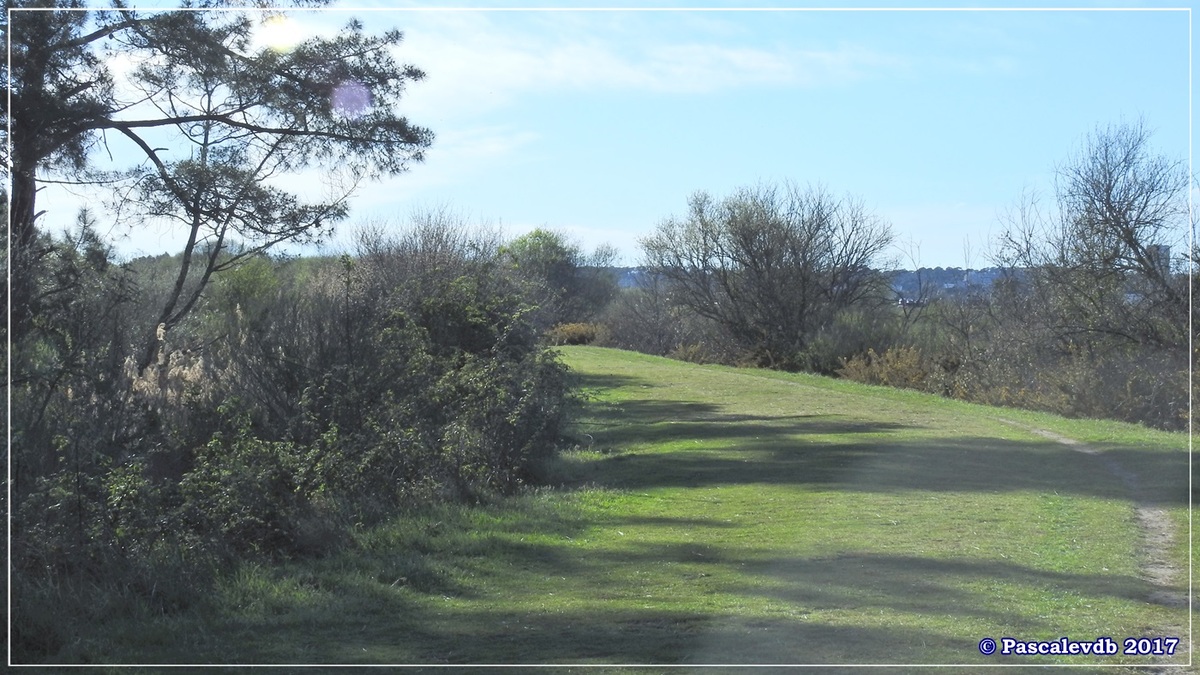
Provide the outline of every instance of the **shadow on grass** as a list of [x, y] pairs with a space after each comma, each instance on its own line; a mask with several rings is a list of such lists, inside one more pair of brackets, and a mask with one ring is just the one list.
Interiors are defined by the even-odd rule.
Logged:
[[[993, 584], [1010, 582], [1029, 592], [1083, 597], [1107, 596], [1139, 602], [1146, 583], [1126, 576], [1058, 573], [995, 561], [929, 559], [916, 556], [850, 555], [813, 559], [780, 558], [764, 551], [745, 560], [719, 556], [718, 550], [702, 549], [713, 578], [723, 580], [712, 592], [770, 599], [775, 609], [769, 614], [671, 610], [671, 599], [645, 598], [634, 606], [596, 599], [545, 608], [527, 598], [518, 604], [525, 609], [499, 610], [495, 606], [418, 603], [389, 589], [342, 589], [356, 596], [339, 600], [353, 612], [330, 611], [258, 622], [244, 620], [220, 629], [254, 636], [252, 640], [239, 640], [237, 659], [245, 663], [444, 664], [748, 664], [1043, 663], [1047, 660], [981, 657], [975, 637], [957, 637], [934, 630], [894, 625], [836, 625], [809, 615], [825, 610], [910, 613], [989, 622], [1028, 636], [1052, 637], [1058, 627], [1054, 617], [1025, 615], [1009, 610]], [[590, 555], [577, 561], [560, 590], [576, 597], [587, 596], [573, 585], [612, 576], [612, 571], [675, 562], [695, 562], [697, 550], [689, 546], [648, 545], [639, 550]], [[512, 548], [509, 553], [531, 564], [555, 559], [540, 545]], [[294, 646], [298, 635], [309, 635], [297, 661]]]
[[[594, 460], [587, 471], [591, 482], [631, 489], [764, 483], [802, 485], [873, 492], [892, 492], [908, 490], [998, 492], [1030, 490], [1059, 492], [1116, 499], [1133, 499], [1154, 505], [1184, 505], [1188, 502], [1186, 453], [1102, 447], [1099, 455], [1084, 454], [1052, 441], [1034, 440], [1016, 441], [985, 437], [922, 439], [900, 433], [918, 426], [829, 415], [758, 416], [724, 413], [717, 405], [684, 401], [633, 400], [596, 408], [592, 417], [595, 448], [631, 448], [635, 451]], [[645, 453], [639, 450], [646, 445], [659, 446]]]
[[465, 611], [442, 614], [415, 612], [400, 603], [382, 603], [356, 616], [290, 624], [283, 622], [241, 628], [255, 633], [256, 645], [238, 656], [242, 663], [296, 663], [295, 654], [280, 651], [301, 629], [313, 639], [304, 646], [304, 664], [482, 664], [505, 665], [528, 664], [875, 664], [940, 662], [983, 663], [974, 640], [956, 638], [932, 631], [898, 627], [843, 626], [783, 617], [753, 618], [656, 609], [624, 610], [586, 609], [550, 612]]
[[[933, 649], [962, 655], [962, 663], [977, 663], [981, 661], [974, 643], [927, 631], [913, 629], [840, 626], [776, 618], [760, 620], [648, 609], [636, 612], [581, 611], [550, 614], [514, 614], [483, 612], [457, 617], [451, 634], [442, 633], [411, 655], [416, 663], [559, 664], [856, 664], [919, 663], [929, 658]], [[330, 656], [334, 659], [354, 657], [356, 644], [350, 641]]]
[[[1005, 584], [1045, 597], [1048, 605], [1056, 604], [1052, 597], [1106, 598], [1142, 604], [1162, 588], [1132, 575], [1073, 573], [1041, 569], [994, 559], [936, 558], [908, 555], [850, 553], [818, 558], [782, 557], [772, 550], [740, 550], [734, 556], [719, 548], [690, 543], [640, 545], [631, 550], [601, 553], [597, 559], [619, 567], [672, 564], [688, 565], [688, 572], [702, 570], [738, 580], [725, 588], [728, 592], [783, 601], [800, 611], [875, 608], [926, 615], [986, 619], [998, 623], [1035, 629], [1055, 630], [1062, 622], [1052, 617], [1029, 616], [1012, 611], [1013, 604], [992, 589]], [[1186, 586], [1176, 586], [1170, 590], [1186, 594]]]
[[603, 484], [630, 489], [749, 484], [795, 485], [868, 492], [896, 492], [909, 490], [999, 492], [1025, 490], [1052, 490], [1114, 498], [1128, 497], [1120, 482], [1091, 457], [1070, 455], [1065, 451], [1054, 452], [1030, 450], [1025, 444], [966, 437], [960, 441], [932, 443], [850, 443], [835, 445], [800, 445], [781, 449], [772, 441], [743, 441], [733, 449], [683, 451], [618, 455], [598, 460], [596, 479]]
[[572, 383], [586, 394], [598, 390], [609, 390], [627, 387], [636, 387], [650, 388], [657, 385], [655, 381], [647, 378], [612, 374], [588, 373], [580, 373], [576, 371], [571, 371], [570, 376]]
[[[968, 639], [933, 628], [904, 626], [904, 614], [990, 624], [1023, 636], [1049, 638], [1063, 623], [1063, 616], [1093, 598], [1143, 604], [1153, 588], [1144, 580], [1124, 574], [1058, 572], [994, 559], [942, 558], [882, 553], [853, 553], [811, 558], [783, 556], [768, 547], [728, 549], [699, 542], [633, 542], [619, 549], [581, 550], [566, 542], [597, 522], [568, 519], [551, 528], [565, 541], [522, 541], [527, 522], [507, 521], [430, 554], [450, 577], [468, 583], [421, 589], [389, 585], [391, 557], [377, 550], [350, 583], [334, 581], [327, 589], [329, 606], [314, 603], [255, 619], [225, 617], [212, 636], [236, 635], [237, 659], [246, 663], [568, 664], [572, 663], [731, 664], [1046, 663], [978, 655], [976, 635]], [[662, 518], [614, 515], [610, 522], [664, 526], [731, 527], [705, 518]], [[689, 597], [718, 599], [712, 610], [680, 610], [679, 598], [661, 592], [686, 587]], [[893, 617], [893, 625], [831, 625], [830, 615]], [[732, 610], [742, 605], [759, 607], [765, 598], [771, 612]], [[1045, 599], [1034, 603], [1013, 599], [1014, 592]], [[643, 595], [642, 583], [649, 583], [657, 596]]]
[[718, 406], [706, 403], [674, 401], [636, 400], [592, 411], [590, 418], [584, 424], [592, 430], [597, 446], [613, 447], [693, 441], [709, 442], [733, 439], [784, 438], [807, 435], [882, 434], [917, 427], [898, 423], [879, 421], [864, 421], [838, 415], [816, 415], [768, 416], [726, 413]]
[[[190, 654], [168, 626], [150, 639], [145, 631], [129, 635], [120, 660], [133, 663], [148, 639], [155, 640], [156, 662], [276, 664], [786, 664], [1041, 663], [1045, 660], [985, 658], [977, 650], [978, 635], [965, 637], [933, 622], [919, 628], [904, 625], [905, 614], [1010, 627], [1014, 634], [1049, 637], [1081, 599], [1106, 597], [1140, 604], [1150, 591], [1145, 581], [1125, 575], [1055, 572], [992, 559], [939, 558], [881, 553], [856, 553], [814, 558], [788, 557], [766, 547], [731, 550], [698, 542], [632, 543], [619, 549], [581, 550], [566, 541], [597, 525], [597, 520], [550, 508], [510, 512], [496, 505], [480, 520], [465, 510], [447, 510], [425, 519], [441, 527], [408, 525], [394, 536], [378, 537], [367, 550], [348, 552], [319, 566], [294, 568], [321, 591], [303, 599], [278, 598], [269, 611], [255, 616], [214, 612], [205, 625], [189, 624], [183, 632], [196, 637]], [[733, 527], [704, 517], [671, 518], [613, 514], [610, 522], [658, 526]], [[1046, 597], [1046, 604], [1019, 611], [1030, 604], [1007, 602], [1014, 590]], [[407, 571], [428, 570], [433, 576], [426, 585], [393, 582]], [[644, 596], [637, 573], [651, 574], [656, 597]], [[662, 596], [671, 589], [687, 588], [694, 601]], [[893, 620], [861, 621], [868, 614]]]

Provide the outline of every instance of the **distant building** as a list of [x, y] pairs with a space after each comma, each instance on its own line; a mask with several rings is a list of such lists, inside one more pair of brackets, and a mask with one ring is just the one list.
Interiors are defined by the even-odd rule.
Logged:
[[964, 283], [969, 286], [983, 286], [988, 287], [992, 285], [1001, 274], [1000, 270], [993, 268], [982, 270], [968, 270], [964, 276]]
[[1146, 247], [1147, 256], [1151, 265], [1161, 276], [1165, 278], [1170, 276], [1171, 257], [1171, 247], [1166, 245], [1151, 245]]
[[617, 269], [617, 274], [618, 286], [621, 288], [635, 288], [642, 287], [647, 276], [644, 270], [632, 268]]

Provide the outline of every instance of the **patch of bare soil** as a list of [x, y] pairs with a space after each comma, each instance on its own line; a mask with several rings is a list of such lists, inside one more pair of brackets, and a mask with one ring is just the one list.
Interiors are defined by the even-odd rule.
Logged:
[[[998, 419], [1004, 423], [1068, 446], [1077, 451], [1098, 457], [1110, 472], [1120, 479], [1133, 497], [1135, 502], [1135, 515], [1141, 534], [1141, 558], [1139, 567], [1143, 578], [1152, 586], [1146, 601], [1156, 604], [1177, 607], [1188, 607], [1189, 601], [1187, 594], [1179, 591], [1177, 583], [1184, 577], [1184, 571], [1171, 561], [1170, 552], [1175, 540], [1175, 529], [1166, 510], [1150, 505], [1140, 488], [1137, 474], [1110, 457], [1080, 441], [1063, 436], [1050, 431], [1027, 426], [1010, 420]], [[1178, 636], [1182, 639], [1176, 654], [1187, 653], [1189, 637], [1187, 633], [1187, 626], [1162, 626], [1163, 635]]]

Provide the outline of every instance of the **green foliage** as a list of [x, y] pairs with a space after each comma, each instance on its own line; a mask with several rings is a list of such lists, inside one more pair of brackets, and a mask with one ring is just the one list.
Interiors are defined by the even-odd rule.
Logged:
[[237, 267], [225, 272], [218, 278], [215, 291], [216, 303], [225, 308], [241, 307], [243, 312], [256, 313], [268, 309], [275, 299], [274, 295], [279, 289], [281, 284], [271, 259], [265, 256], [257, 256], [246, 260]]
[[[232, 433], [218, 433], [207, 443], [196, 450], [192, 469], [180, 480], [181, 520], [189, 529], [209, 534], [238, 552], [268, 553], [286, 551], [291, 548], [293, 514], [305, 495], [298, 494], [296, 475], [301, 460], [300, 451], [292, 443], [267, 441], [253, 437], [247, 416], [235, 414], [231, 422], [236, 426]], [[229, 400], [224, 408], [226, 412], [238, 405], [237, 400]]]
[[[13, 556], [20, 649], [43, 653], [68, 649], [68, 633], [37, 639], [44, 621], [38, 602], [88, 579], [100, 579], [95, 595], [129, 600], [127, 611], [175, 612], [199, 598], [212, 570], [226, 569], [240, 560], [276, 560], [323, 554], [344, 542], [352, 530], [433, 501], [486, 501], [537, 481], [543, 463], [555, 453], [572, 399], [565, 368], [541, 342], [524, 296], [485, 242], [443, 247], [457, 235], [429, 226], [414, 240], [340, 260], [291, 262], [255, 257], [217, 281], [189, 321], [158, 333], [159, 358], [140, 374], [133, 364], [139, 341], [137, 332], [122, 333], [119, 318], [153, 304], [156, 288], [123, 286], [124, 274], [103, 249], [56, 241], [42, 273], [60, 308], [16, 347], [24, 377], [14, 391], [15, 485]], [[153, 273], [158, 262], [140, 261], [148, 285], [172, 282]]]
[[524, 293], [537, 308], [535, 320], [542, 328], [562, 323], [575, 323], [591, 321], [610, 303], [617, 292], [616, 280], [608, 269], [616, 256], [616, 250], [603, 246], [588, 256], [578, 245], [571, 243], [563, 234], [539, 228], [508, 243], [502, 248], [501, 253], [513, 274], [524, 287]]
[[580, 264], [582, 254], [578, 247], [568, 243], [561, 234], [540, 228], [515, 239], [504, 247], [504, 253], [510, 258], [512, 266], [523, 276], [542, 280], [553, 288], [562, 288], [571, 283], [576, 268]]

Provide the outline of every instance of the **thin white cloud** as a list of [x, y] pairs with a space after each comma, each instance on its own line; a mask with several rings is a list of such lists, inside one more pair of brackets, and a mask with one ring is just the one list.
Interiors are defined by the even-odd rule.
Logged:
[[355, 211], [371, 211], [382, 208], [393, 208], [397, 203], [419, 198], [422, 193], [510, 167], [516, 156], [530, 157], [526, 149], [540, 138], [536, 133], [516, 130], [505, 127], [476, 127], [442, 132], [427, 153], [425, 162], [413, 165], [408, 173], [376, 183], [363, 185], [354, 201]]
[[413, 62], [428, 73], [428, 79], [412, 87], [406, 106], [412, 115], [436, 118], [461, 116], [505, 106], [524, 95], [570, 91], [620, 90], [673, 94], [703, 94], [750, 86], [810, 86], [835, 85], [906, 67], [906, 60], [854, 44], [800, 48], [790, 45], [738, 45], [722, 39], [678, 41], [669, 36], [651, 37], [603, 28], [587, 31], [578, 20], [565, 23], [560, 31], [547, 30], [543, 20], [536, 30], [498, 25], [486, 14], [406, 15], [406, 41], [397, 51], [398, 58]]
[[[511, 163], [511, 156], [520, 155], [523, 148], [537, 140], [536, 134], [499, 127], [482, 127], [443, 133], [426, 155], [426, 162], [412, 164], [407, 173], [373, 182], [363, 181], [358, 185], [351, 203], [354, 216], [369, 214], [376, 215], [379, 210], [393, 211], [397, 204], [420, 199], [421, 195], [437, 188], [456, 183], [475, 174], [495, 173]], [[327, 168], [314, 166], [304, 170], [275, 177], [268, 182], [291, 192], [317, 199], [341, 194], [346, 182]]]

